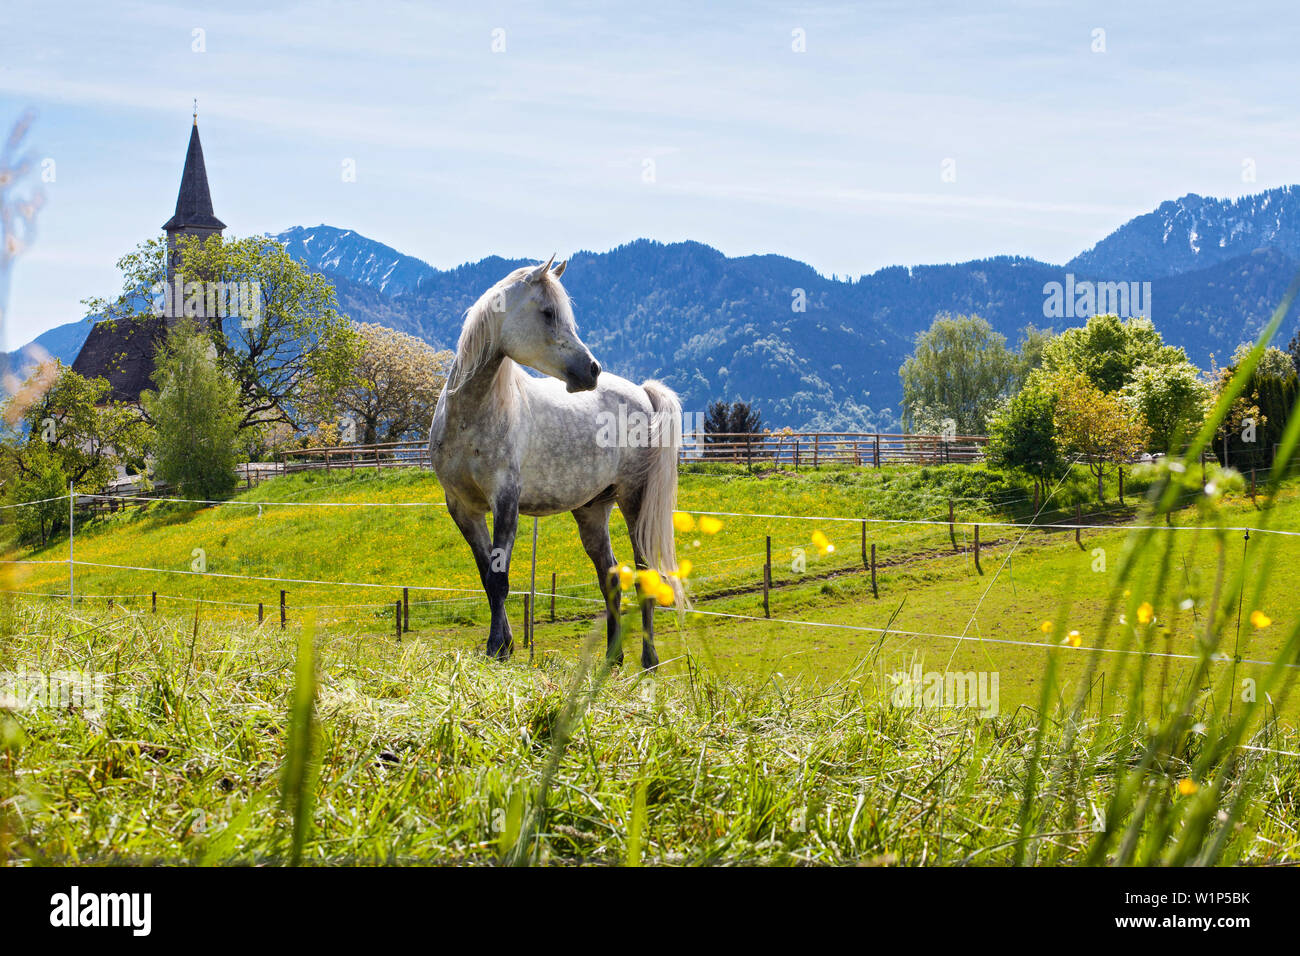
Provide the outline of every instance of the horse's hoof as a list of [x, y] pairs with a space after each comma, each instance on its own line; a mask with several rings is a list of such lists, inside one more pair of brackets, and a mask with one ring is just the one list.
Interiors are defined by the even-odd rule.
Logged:
[[642, 669], [647, 671], [656, 669], [660, 663], [657, 655], [654, 651], [645, 652], [644, 650], [641, 660]]
[[607, 657], [607, 664], [610, 668], [621, 667], [624, 662], [624, 656], [621, 652], [615, 657]]

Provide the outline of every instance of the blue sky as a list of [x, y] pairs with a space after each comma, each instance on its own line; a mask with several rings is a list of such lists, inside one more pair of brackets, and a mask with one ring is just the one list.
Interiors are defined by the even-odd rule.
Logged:
[[[858, 275], [892, 264], [943, 263], [1009, 252], [1063, 262], [1132, 217], [1188, 192], [1230, 197], [1300, 181], [1294, 37], [1298, 16], [1289, 4], [991, 3], [637, 3], [466, 4], [229, 2], [202, 4], [5, 1], [0, 9], [0, 120], [6, 127], [25, 106], [37, 109], [36, 154], [56, 161], [36, 246], [15, 266], [7, 348], [83, 314], [79, 300], [117, 290], [116, 258], [159, 230], [174, 205], [195, 96], [216, 212], [238, 236], [322, 223], [350, 228], [443, 268], [488, 255], [535, 257], [609, 248], [638, 237], [708, 242], [730, 255], [775, 252], [807, 261], [824, 274]], [[1242, 182], [1246, 159], [1253, 160], [1258, 181]], [[355, 161], [356, 182], [343, 181], [346, 160]], [[944, 160], [954, 161], [955, 181], [943, 181]], [[1097, 29], [1104, 30], [1105, 52], [1093, 52]]]

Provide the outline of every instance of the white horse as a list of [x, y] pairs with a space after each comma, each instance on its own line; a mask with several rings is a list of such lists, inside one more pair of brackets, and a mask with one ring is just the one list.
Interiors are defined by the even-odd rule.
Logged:
[[[674, 393], [656, 380], [637, 385], [605, 372], [578, 336], [569, 299], [559, 280], [567, 262], [550, 271], [554, 256], [544, 265], [516, 269], [490, 289], [467, 311], [454, 362], [434, 415], [430, 436], [431, 461], [444, 489], [449, 512], [472, 549], [491, 610], [487, 655], [503, 660], [511, 654], [514, 640], [504, 606], [509, 590], [509, 564], [520, 514], [539, 516], [569, 511], [576, 517], [583, 546], [595, 567], [606, 606], [608, 661], [622, 664], [620, 623], [621, 587], [608, 527], [612, 508], [617, 503], [629, 528], [635, 567], [662, 573], [680, 610], [683, 598], [676, 572], [673, 520], [680, 441], [680, 403]], [[654, 596], [638, 574], [636, 584], [643, 619], [642, 667], [652, 668], [659, 664], [653, 641]], [[609, 422], [649, 421], [650, 429], [631, 429], [611, 441]], [[551, 378], [529, 376], [519, 365], [527, 365]], [[489, 534], [484, 514], [493, 513], [493, 531]]]

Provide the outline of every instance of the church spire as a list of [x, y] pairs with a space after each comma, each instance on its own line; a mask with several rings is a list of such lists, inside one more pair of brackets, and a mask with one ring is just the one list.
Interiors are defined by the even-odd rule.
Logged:
[[214, 215], [197, 123], [197, 118], [195, 114], [174, 215], [162, 227], [170, 234], [198, 235], [205, 238], [210, 233], [223, 231], [226, 225]]

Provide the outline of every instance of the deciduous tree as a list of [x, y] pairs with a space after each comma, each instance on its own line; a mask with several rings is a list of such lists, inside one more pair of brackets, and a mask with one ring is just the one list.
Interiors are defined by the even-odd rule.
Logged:
[[1054, 421], [1061, 446], [1067, 455], [1082, 459], [1096, 477], [1099, 500], [1104, 501], [1104, 475], [1107, 467], [1135, 460], [1143, 452], [1149, 437], [1148, 428], [1132, 405], [1115, 394], [1105, 392], [1096, 386], [1081, 372], [1051, 376], [1049, 385], [1054, 397]]
[[240, 312], [221, 316], [220, 302], [197, 287], [176, 298], [166, 286], [166, 244], [161, 238], [144, 242], [117, 263], [123, 277], [123, 291], [116, 300], [91, 299], [85, 304], [106, 319], [131, 320], [167, 307], [168, 313], [182, 311], [210, 333], [218, 366], [238, 386], [241, 409], [240, 429], [255, 428], [278, 421], [299, 429], [321, 417], [320, 401], [334, 394], [349, 381], [358, 343], [348, 320], [336, 310], [335, 290], [324, 276], [311, 272], [271, 238], [224, 239], [215, 235], [200, 243], [186, 236], [178, 244], [181, 260], [177, 270], [186, 283], [222, 283], [229, 289], [243, 288], [254, 294], [240, 298]]
[[1017, 356], [1007, 348], [1005, 337], [995, 331], [985, 319], [975, 316], [941, 314], [937, 317], [927, 331], [917, 334], [915, 350], [900, 369], [903, 391], [904, 424], [910, 430], [942, 430], [943, 419], [951, 419], [959, 434], [983, 434], [989, 417], [1001, 399], [1015, 386], [1019, 373]]
[[146, 391], [141, 398], [155, 426], [155, 473], [160, 479], [176, 485], [182, 495], [199, 499], [218, 499], [230, 493], [236, 484], [235, 469], [240, 459], [240, 424], [242, 417], [237, 386], [218, 368], [210, 336], [186, 320], [172, 329], [157, 355], [154, 377], [158, 392]]
[[[353, 326], [358, 340], [351, 380], [339, 389], [334, 400], [343, 417], [356, 425], [354, 439], [366, 444], [401, 440], [414, 433], [422, 435], [427, 432], [454, 355], [449, 351], [439, 351], [416, 337], [375, 324], [358, 323]], [[327, 402], [329, 396], [322, 396], [320, 401]]]

